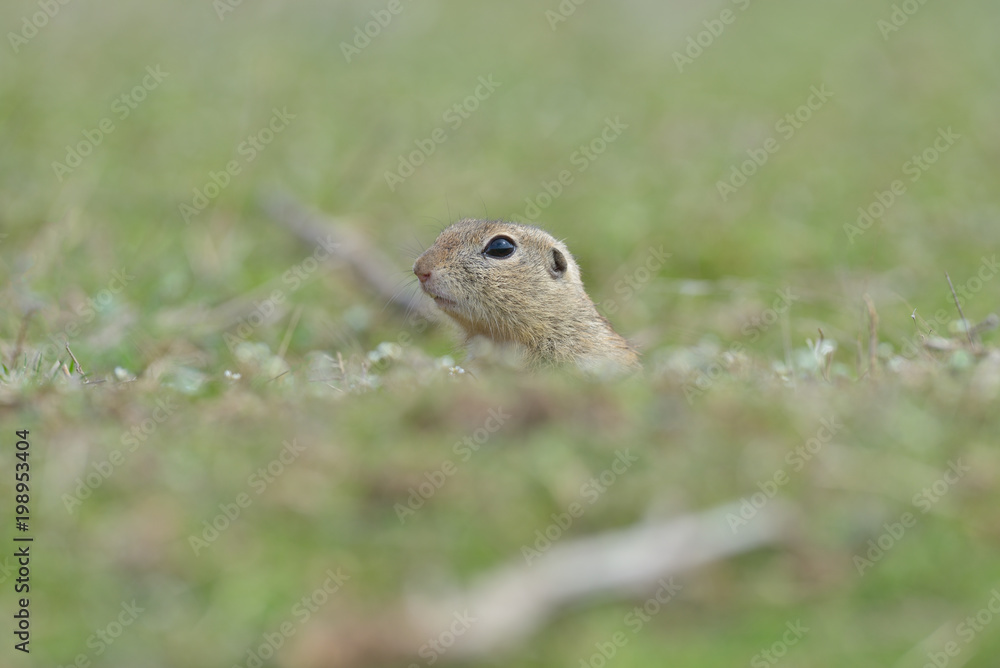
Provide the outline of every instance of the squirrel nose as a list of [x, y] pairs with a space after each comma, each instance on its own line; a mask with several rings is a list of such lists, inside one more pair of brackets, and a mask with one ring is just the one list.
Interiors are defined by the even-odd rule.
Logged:
[[431, 270], [427, 266], [429, 263], [424, 262], [424, 258], [422, 255], [414, 264], [412, 269], [414, 274], [418, 277], [421, 283], [425, 283], [431, 276]]

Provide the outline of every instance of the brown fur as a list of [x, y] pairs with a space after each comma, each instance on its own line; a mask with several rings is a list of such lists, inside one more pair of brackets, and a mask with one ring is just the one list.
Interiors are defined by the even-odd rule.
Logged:
[[[467, 345], [478, 337], [485, 337], [501, 347], [514, 347], [528, 367], [571, 364], [590, 372], [634, 371], [642, 368], [637, 353], [598, 312], [585, 291], [577, 264], [564, 244], [537, 227], [508, 222], [464, 219], [445, 229], [430, 248], [417, 258], [412, 271], [421, 279], [421, 287], [464, 331]], [[517, 247], [513, 254], [503, 259], [484, 255], [484, 248], [498, 235], [507, 236]]]

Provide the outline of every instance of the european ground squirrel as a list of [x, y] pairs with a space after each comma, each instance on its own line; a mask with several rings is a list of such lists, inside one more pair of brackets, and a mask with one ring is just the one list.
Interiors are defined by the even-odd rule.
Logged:
[[445, 229], [432, 246], [416, 259], [413, 268], [423, 291], [433, 298], [437, 306], [462, 328], [467, 346], [484, 337], [500, 348], [513, 351], [523, 365], [530, 368], [573, 365], [586, 372], [600, 374], [630, 372], [642, 369], [637, 353], [598, 311], [584, 289], [578, 266], [565, 245], [537, 227], [510, 222], [463, 219]]

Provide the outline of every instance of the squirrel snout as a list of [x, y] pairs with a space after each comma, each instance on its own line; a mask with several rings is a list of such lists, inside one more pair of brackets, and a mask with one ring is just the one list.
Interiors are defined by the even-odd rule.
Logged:
[[423, 285], [431, 276], [431, 269], [427, 268], [422, 261], [423, 257], [417, 259], [413, 266], [413, 272], [418, 278]]

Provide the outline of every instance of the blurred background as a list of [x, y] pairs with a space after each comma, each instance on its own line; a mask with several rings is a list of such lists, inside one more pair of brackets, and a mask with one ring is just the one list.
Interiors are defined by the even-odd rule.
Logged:
[[[1000, 8], [986, 0], [878, 2], [514, 0], [491, 8], [449, 0], [100, 3], [19, 0], [0, 7], [5, 36], [0, 77], [0, 420], [5, 444], [15, 429], [31, 430], [34, 523], [31, 655], [2, 649], [13, 665], [181, 666], [270, 665], [772, 666], [994, 666], [1000, 658], [997, 397], [1000, 366], [989, 331], [967, 337], [944, 275], [948, 271], [967, 320], [979, 324], [997, 309], [1000, 178]], [[416, 297], [411, 262], [451, 220], [467, 216], [533, 221], [567, 242], [601, 311], [643, 349], [647, 375], [620, 386], [578, 385], [561, 377], [456, 379], [446, 369], [462, 357], [448, 328], [399, 310], [323, 247], [297, 239], [270, 206], [279, 195], [325, 215], [387, 258], [394, 291]], [[438, 598], [507, 563], [526, 565], [521, 550], [582, 496], [581, 486], [610, 466], [622, 447], [639, 460], [559, 535], [564, 541], [729, 504], [785, 497], [798, 519], [791, 538], [675, 576], [681, 589], [637, 630], [625, 620], [653, 591], [604, 594], [561, 608], [520, 641], [479, 656], [376, 651], [414, 598]], [[2, 508], [12, 508], [14, 448], [3, 446]], [[10, 556], [0, 566], [5, 616], [15, 606]], [[351, 638], [341, 654], [314, 638]]]

